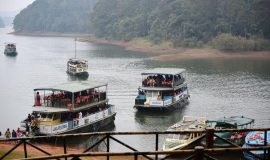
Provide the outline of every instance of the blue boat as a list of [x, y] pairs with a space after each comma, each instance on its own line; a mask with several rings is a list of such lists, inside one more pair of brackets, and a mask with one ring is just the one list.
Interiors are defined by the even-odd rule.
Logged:
[[[243, 148], [254, 147], [259, 146], [263, 146], [265, 142], [265, 132], [263, 131], [251, 131], [253, 132], [249, 132], [245, 138], [245, 145], [244, 143]], [[245, 159], [250, 160], [254, 160], [259, 159], [255, 157], [247, 152], [243, 152]], [[250, 152], [258, 156], [263, 158], [264, 156], [264, 150], [255, 150], [257, 151], [252, 151]], [[268, 131], [267, 134], [267, 145], [270, 145], [270, 131]], [[266, 150], [266, 154], [268, 153]]]

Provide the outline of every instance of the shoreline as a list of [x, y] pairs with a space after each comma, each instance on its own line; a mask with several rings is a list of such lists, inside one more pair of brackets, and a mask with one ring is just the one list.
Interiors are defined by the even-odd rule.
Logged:
[[175, 48], [169, 43], [164, 43], [159, 45], [155, 45], [148, 41], [144, 39], [136, 39], [129, 41], [120, 41], [94, 37], [94, 36], [90, 34], [70, 33], [54, 33], [32, 32], [12, 32], [8, 34], [23, 36], [28, 36], [51, 37], [72, 37], [77, 38], [78, 41], [84, 42], [88, 42], [96, 44], [103, 44], [114, 45], [122, 47], [126, 50], [135, 51], [150, 55], [150, 60], [161, 61], [176, 61], [181, 60], [204, 59], [270, 59], [270, 51], [257, 51], [235, 52], [224, 52], [216, 49], [206, 48]]

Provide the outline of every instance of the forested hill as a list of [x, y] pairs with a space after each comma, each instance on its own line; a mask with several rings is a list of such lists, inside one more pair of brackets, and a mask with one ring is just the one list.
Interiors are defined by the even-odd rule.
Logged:
[[0, 28], [1, 28], [5, 27], [4, 23], [1, 17], [0, 18]]
[[91, 31], [90, 18], [90, 13], [97, 0], [36, 0], [30, 5], [19, 13], [15, 18], [13, 22], [15, 31], [30, 32], [74, 32], [87, 33]]
[[105, 37], [114, 39], [129, 40], [138, 37], [147, 37], [156, 42], [171, 40], [175, 45], [186, 46], [199, 46], [213, 40], [215, 37], [220, 38], [228, 38], [243, 37], [246, 39], [257, 37], [270, 39], [270, 8], [269, 10], [270, 0], [99, 0], [92, 12], [92, 24], [96, 35], [100, 37]]

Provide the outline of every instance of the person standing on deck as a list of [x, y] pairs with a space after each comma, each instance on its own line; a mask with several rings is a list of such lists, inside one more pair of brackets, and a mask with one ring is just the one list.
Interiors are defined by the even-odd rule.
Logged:
[[5, 133], [5, 137], [8, 139], [10, 139], [11, 135], [11, 133], [8, 127], [7, 130]]
[[35, 106], [41, 106], [40, 100], [41, 100], [39, 93], [38, 91], [36, 94], [35, 102]]

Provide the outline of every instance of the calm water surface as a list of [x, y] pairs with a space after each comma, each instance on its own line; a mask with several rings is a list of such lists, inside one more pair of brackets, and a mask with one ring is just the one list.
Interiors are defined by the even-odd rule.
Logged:
[[[164, 130], [181, 119], [182, 115], [205, 116], [210, 119], [226, 116], [241, 115], [254, 118], [256, 127], [270, 127], [270, 60], [250, 60], [246, 59], [226, 60], [183, 60], [175, 62], [159, 62], [150, 60], [147, 54], [137, 52], [127, 51], [120, 47], [108, 45], [98, 45], [90, 43], [77, 42], [77, 56], [89, 60], [89, 79], [100, 81], [109, 84], [108, 92], [110, 103], [115, 105], [117, 113], [115, 124], [106, 130], [125, 131], [157, 131]], [[0, 103], [1, 112], [0, 131], [4, 132], [8, 128], [14, 129], [18, 127], [21, 120], [25, 118], [27, 114], [31, 112], [31, 107], [33, 104], [33, 88], [42, 87], [63, 82], [77, 80], [70, 77], [66, 74], [66, 63], [68, 59], [74, 56], [74, 39], [67, 37], [40, 37], [18, 36], [6, 34], [12, 30], [9, 28], [0, 29], [0, 60], [0, 71], [1, 75], [0, 82]], [[179, 67], [187, 69], [187, 78], [191, 95], [190, 104], [182, 109], [172, 113], [160, 114], [146, 114], [138, 113], [133, 109], [134, 99], [137, 93], [137, 88], [140, 84], [141, 78], [140, 73], [146, 69], [154, 68], [156, 67]], [[122, 136], [121, 139], [133, 143], [136, 148], [153, 149], [154, 145], [150, 146], [147, 142], [152, 143], [153, 137], [142, 136], [126, 137]], [[15, 57], [8, 57], [3, 54], [5, 42], [15, 42], [17, 45], [18, 55]], [[114, 150], [123, 149], [120, 147], [115, 147]]]

